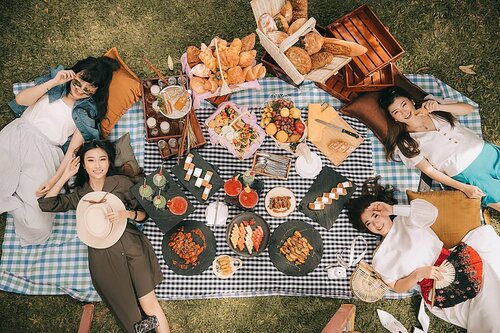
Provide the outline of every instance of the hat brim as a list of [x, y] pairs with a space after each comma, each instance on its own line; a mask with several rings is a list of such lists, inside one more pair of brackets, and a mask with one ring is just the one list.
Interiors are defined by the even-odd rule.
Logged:
[[[127, 223], [127, 218], [121, 219], [111, 224], [111, 231], [104, 237], [97, 237], [88, 230], [88, 225], [85, 221], [87, 214], [85, 214], [86, 210], [93, 204], [86, 200], [99, 201], [105, 196], [106, 204], [114, 211], [125, 210], [125, 205], [117, 196], [111, 193], [105, 194], [108, 192], [97, 191], [99, 192], [91, 192], [82, 197], [78, 204], [76, 211], [76, 219], [77, 235], [83, 243], [92, 248], [101, 249], [109, 248], [117, 242], [124, 233]], [[103, 221], [103, 223], [110, 223], [107, 221]]]

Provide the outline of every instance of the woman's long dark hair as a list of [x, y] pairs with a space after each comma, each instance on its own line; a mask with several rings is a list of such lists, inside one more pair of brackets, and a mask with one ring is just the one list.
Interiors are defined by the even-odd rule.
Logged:
[[[405, 97], [412, 101], [413, 101], [409, 93], [400, 87], [395, 86], [393, 87], [388, 87], [380, 92], [378, 102], [380, 107], [385, 110], [388, 126], [388, 131], [387, 136], [383, 143], [384, 144], [386, 159], [389, 160], [395, 160], [395, 150], [396, 146], [399, 148], [403, 155], [409, 158], [416, 156], [420, 153], [419, 145], [417, 141], [411, 137], [407, 129], [407, 125], [406, 124], [395, 121], [388, 109], [389, 106], [394, 103], [394, 100], [398, 97]], [[447, 112], [437, 111], [432, 113], [432, 114], [445, 120], [453, 127], [456, 120], [453, 115]]]
[[[112, 79], [113, 72], [119, 68], [119, 64], [116, 60], [103, 56], [97, 58], [91, 57], [78, 61], [71, 69], [76, 73], [80, 73], [82, 79], [98, 88], [95, 94], [91, 97], [95, 102], [97, 109], [97, 116], [95, 119], [98, 123], [103, 119], [107, 111], [108, 98], [109, 92], [109, 86]], [[68, 91], [69, 91], [71, 80], [67, 84]]]
[[81, 157], [80, 158], [80, 166], [78, 171], [74, 182], [71, 188], [82, 187], [89, 179], [88, 173], [84, 168], [84, 161], [85, 153], [90, 150], [97, 148], [103, 149], [106, 153], [108, 157], [109, 163], [109, 168], [106, 176], [110, 176], [114, 175], [119, 174], [114, 165], [116, 153], [115, 149], [114, 144], [108, 141], [102, 140], [93, 140], [84, 143], [82, 147], [78, 151], [77, 156]]
[[371, 205], [373, 202], [380, 201], [393, 205], [397, 203], [397, 201], [394, 197], [395, 188], [390, 185], [383, 186], [379, 184], [380, 176], [366, 180], [362, 187], [362, 193], [360, 197], [350, 200], [348, 204], [348, 217], [354, 228], [362, 232], [370, 232], [362, 221], [361, 219], [361, 215], [367, 207]]

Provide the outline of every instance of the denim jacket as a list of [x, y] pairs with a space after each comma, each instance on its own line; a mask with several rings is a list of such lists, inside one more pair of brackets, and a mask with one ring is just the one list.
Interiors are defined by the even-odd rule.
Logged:
[[[100, 129], [100, 124], [96, 122], [95, 118], [97, 117], [97, 109], [92, 97], [88, 97], [88, 98], [77, 100], [73, 106], [72, 115], [73, 120], [76, 126], [81, 133], [85, 141], [96, 139], [99, 139]], [[66, 83], [54, 87], [47, 92], [49, 99], [49, 104], [61, 98], [67, 94], [67, 84]], [[33, 80], [34, 85], [39, 85], [44, 83], [55, 77], [55, 76], [59, 71], [65, 69], [61, 64], [57, 67], [53, 67], [49, 69], [49, 73]], [[15, 100], [13, 100], [7, 104], [9, 105], [16, 117], [20, 117], [27, 108], [28, 107], [17, 104]], [[21, 84], [17, 86], [21, 90], [25, 89], [31, 86], [30, 84]], [[62, 148], [65, 153], [67, 149], [71, 138], [71, 136]]]

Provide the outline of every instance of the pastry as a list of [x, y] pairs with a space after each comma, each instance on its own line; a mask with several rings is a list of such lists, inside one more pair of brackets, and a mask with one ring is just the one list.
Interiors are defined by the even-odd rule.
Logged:
[[219, 38], [218, 37], [216, 41], [218, 50], [220, 52], [226, 49], [227, 47], [227, 41]]
[[241, 39], [242, 45], [241, 52], [248, 51], [253, 49], [255, 45], [255, 40], [256, 36], [255, 33], [251, 33], [253, 34], [248, 35]]
[[205, 81], [204, 88], [212, 93], [213, 93], [217, 90], [218, 86], [218, 84], [217, 80], [214, 75], [211, 75], [210, 78]]
[[267, 35], [272, 42], [277, 45], [280, 45], [288, 36], [288, 34], [282, 31], [271, 31], [273, 32], [269, 32]]
[[211, 49], [207, 48], [205, 49], [199, 53], [199, 58], [206, 66], [208, 68], [213, 72], [215, 72], [217, 67], [217, 60], [214, 56]]
[[262, 14], [259, 18], [259, 25], [262, 32], [263, 30], [264, 34], [266, 34], [272, 31], [276, 31], [277, 27], [276, 23], [273, 18], [269, 14], [265, 13], [266, 14]]
[[245, 78], [246, 81], [251, 81], [264, 77], [266, 72], [266, 68], [261, 64], [263, 63], [260, 63], [255, 66], [251, 67], [253, 66], [246, 67], [243, 71]]
[[318, 32], [312, 31], [304, 36], [304, 47], [305, 49], [308, 53], [310, 55], [314, 54], [320, 51], [323, 45], [324, 41], [324, 37], [319, 34]]
[[255, 51], [257, 50], [251, 50], [249, 51], [245, 51], [240, 53], [239, 57], [239, 61], [238, 65], [244, 68], [249, 66], [252, 65], [256, 57], [257, 52]]
[[190, 83], [191, 89], [195, 92], [199, 94], [201, 94], [205, 93], [208, 89], [205, 88], [205, 84], [207, 80], [203, 79], [204, 78], [194, 76], [191, 80]]
[[283, 15], [279, 14], [274, 17], [274, 19], [276, 24], [279, 31], [287, 32], [289, 25], [286, 19]]
[[324, 67], [333, 61], [334, 55], [328, 52], [319, 52], [312, 55], [311, 56], [311, 69], [313, 70], [315, 69]]
[[294, 0], [293, 3], [293, 18], [294, 20], [301, 19], [306, 19], [307, 21], [308, 15], [308, 0]]
[[228, 69], [229, 68], [237, 66], [240, 60], [239, 53], [235, 48], [227, 48], [222, 51], [219, 50], [220, 59], [222, 68], [224, 71]]
[[233, 39], [233, 40], [230, 45], [230, 48], [234, 49], [238, 54], [241, 52], [242, 47], [242, 43], [241, 39], [237, 38]]
[[207, 78], [211, 72], [211, 71], [205, 64], [201, 63], [192, 67], [191, 72], [194, 76]]
[[311, 62], [311, 58], [307, 52], [303, 49], [295, 46], [291, 46], [285, 53], [285, 54], [292, 63], [301, 74], [307, 74], [311, 69], [312, 64]]
[[308, 20], [304, 18], [301, 19], [295, 20], [289, 27], [287, 31], [288, 34], [291, 35], [301, 28], [306, 22]]
[[293, 16], [293, 8], [291, 2], [288, 0], [287, 0], [283, 6], [280, 10], [280, 13], [287, 21], [289, 24], [292, 20]]
[[199, 55], [201, 51], [196, 47], [194, 46], [188, 46], [187, 51], [187, 59], [188, 65], [192, 68], [196, 65], [201, 62]]
[[357, 43], [343, 40], [334, 38], [324, 38], [324, 43], [323, 48], [327, 51], [333, 54], [339, 55], [343, 55], [353, 57], [362, 55], [367, 52], [367, 48]]
[[231, 68], [228, 70], [228, 83], [231, 84], [236, 84], [243, 83], [245, 80], [245, 76], [244, 76], [242, 68], [240, 66], [236, 66]]

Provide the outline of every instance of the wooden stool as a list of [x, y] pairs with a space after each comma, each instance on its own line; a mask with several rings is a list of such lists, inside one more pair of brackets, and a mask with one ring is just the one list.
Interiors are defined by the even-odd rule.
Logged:
[[352, 304], [342, 304], [338, 310], [335, 313], [327, 324], [320, 333], [334, 333], [351, 332], [355, 332], [354, 329], [356, 306]]

